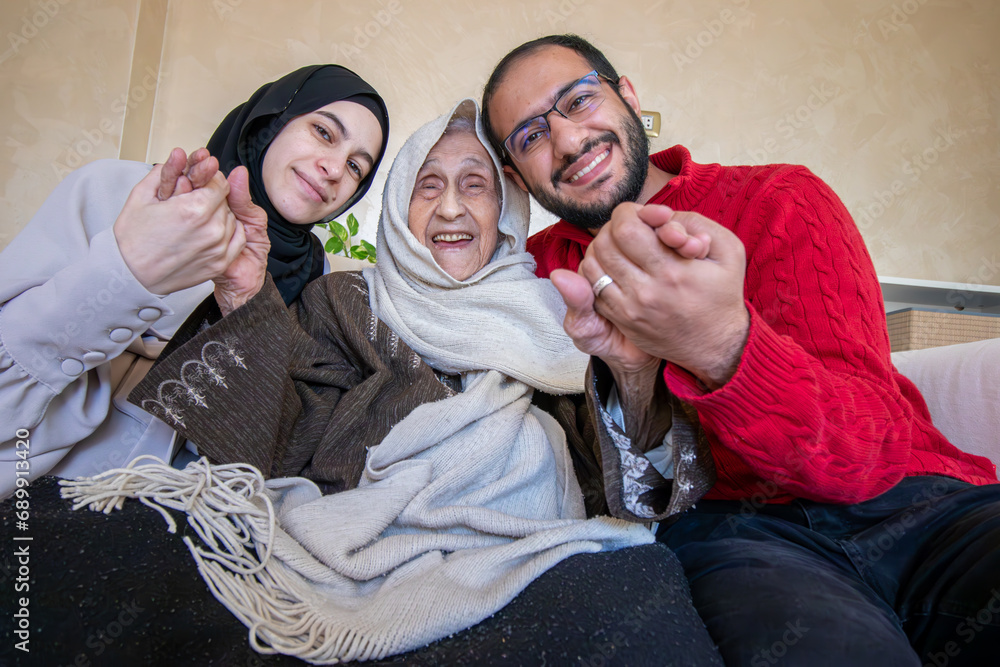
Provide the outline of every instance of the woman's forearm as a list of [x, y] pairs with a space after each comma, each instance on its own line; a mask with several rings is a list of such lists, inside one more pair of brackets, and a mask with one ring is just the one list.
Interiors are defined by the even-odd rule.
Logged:
[[614, 367], [610, 367], [616, 386], [623, 415], [625, 432], [642, 451], [647, 451], [660, 445], [671, 425], [671, 412], [665, 384], [661, 380], [662, 360], [652, 360], [649, 364], [637, 370], [628, 371]]

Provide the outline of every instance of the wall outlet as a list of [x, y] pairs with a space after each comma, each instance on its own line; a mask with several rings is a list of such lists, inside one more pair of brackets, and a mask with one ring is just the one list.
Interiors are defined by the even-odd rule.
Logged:
[[656, 137], [659, 135], [660, 125], [660, 113], [653, 111], [643, 111], [640, 112], [641, 121], [645, 131], [646, 135], [650, 137]]

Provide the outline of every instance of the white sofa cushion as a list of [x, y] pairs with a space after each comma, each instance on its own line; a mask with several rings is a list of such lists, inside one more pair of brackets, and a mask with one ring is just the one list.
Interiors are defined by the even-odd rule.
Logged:
[[974, 342], [891, 354], [893, 363], [902, 374], [914, 382], [925, 398], [934, 424], [951, 442], [964, 451], [987, 457], [1000, 467], [1000, 338]]

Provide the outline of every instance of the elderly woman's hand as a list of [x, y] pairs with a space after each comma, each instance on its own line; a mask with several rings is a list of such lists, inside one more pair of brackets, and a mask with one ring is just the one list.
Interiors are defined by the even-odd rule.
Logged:
[[242, 251], [222, 274], [212, 279], [215, 283], [215, 296], [223, 315], [227, 315], [246, 302], [261, 290], [265, 281], [270, 243], [267, 233], [267, 213], [252, 202], [249, 191], [249, 176], [246, 168], [241, 166], [233, 170], [228, 178], [230, 189], [227, 203], [244, 231], [246, 242]]
[[173, 149], [169, 157], [164, 163], [160, 172], [160, 182], [157, 192], [157, 199], [164, 201], [175, 195], [185, 194], [199, 188], [205, 187], [219, 170], [218, 160], [210, 154], [206, 148], [200, 148], [186, 156], [184, 150], [178, 147]]
[[590, 283], [583, 275], [560, 269], [552, 272], [550, 278], [568, 305], [563, 327], [579, 349], [604, 361], [612, 372], [623, 412], [625, 430], [641, 450], [645, 451], [658, 445], [670, 424], [670, 410], [663, 408], [668, 405], [657, 394], [657, 385], [662, 383], [659, 371], [661, 360], [641, 350], [625, 337], [617, 327], [594, 310], [595, 295]]
[[552, 271], [550, 278], [568, 306], [563, 327], [579, 349], [586, 354], [599, 357], [618, 375], [645, 370], [659, 361], [636, 346], [624, 336], [618, 328], [595, 310], [595, 296], [590, 283], [580, 274], [562, 269]]

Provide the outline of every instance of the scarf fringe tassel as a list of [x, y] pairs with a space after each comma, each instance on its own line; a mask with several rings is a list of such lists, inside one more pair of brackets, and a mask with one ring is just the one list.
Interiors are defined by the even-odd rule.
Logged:
[[[214, 597], [249, 628], [249, 642], [261, 655], [279, 653], [294, 656], [315, 664], [336, 664], [347, 661], [363, 661], [385, 657], [386, 650], [370, 639], [327, 618], [294, 592], [303, 586], [271, 557], [277, 523], [273, 506], [265, 491], [264, 479], [258, 470], [246, 464], [212, 465], [204, 457], [179, 471], [154, 456], [137, 457], [127, 467], [110, 470], [91, 478], [61, 481], [63, 498], [72, 499], [74, 511], [84, 507], [107, 514], [122, 507], [126, 498], [134, 498], [163, 515], [170, 533], [176, 533], [177, 523], [165, 508], [186, 512], [189, 524], [210, 550], [197, 547], [189, 536], [182, 537]], [[143, 459], [153, 462], [137, 466]]]

